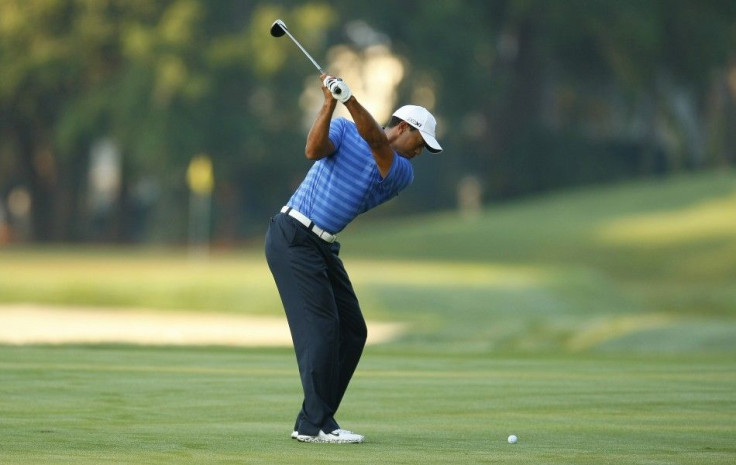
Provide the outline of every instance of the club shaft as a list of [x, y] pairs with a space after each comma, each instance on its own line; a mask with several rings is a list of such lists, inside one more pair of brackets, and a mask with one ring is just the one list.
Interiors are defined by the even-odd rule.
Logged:
[[284, 28], [284, 31], [289, 37], [300, 49], [305, 55], [314, 65], [321, 74], [327, 74], [321, 67], [306, 50], [288, 30], [288, 29]]

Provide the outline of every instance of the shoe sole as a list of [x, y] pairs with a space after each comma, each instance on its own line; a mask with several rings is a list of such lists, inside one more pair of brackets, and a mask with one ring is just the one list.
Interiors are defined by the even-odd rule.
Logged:
[[364, 440], [351, 440], [329, 439], [324, 439], [317, 437], [308, 436], [304, 436], [300, 437], [298, 435], [297, 441], [305, 443], [321, 443], [344, 444], [355, 444], [362, 443]]
[[[360, 443], [364, 442], [364, 439], [356, 440], [344, 440], [340, 441], [320, 440], [316, 437], [304, 436], [312, 440], [300, 440], [299, 437], [298, 431], [294, 430], [291, 434], [291, 439], [298, 440], [301, 442], [328, 443]], [[355, 434], [350, 432], [348, 433]]]

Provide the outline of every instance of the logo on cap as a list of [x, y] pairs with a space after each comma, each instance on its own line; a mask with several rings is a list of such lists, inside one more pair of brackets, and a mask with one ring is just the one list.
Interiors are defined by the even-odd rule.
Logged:
[[410, 117], [405, 120], [418, 128], [420, 128], [422, 127], [422, 123], [419, 122], [413, 118]]

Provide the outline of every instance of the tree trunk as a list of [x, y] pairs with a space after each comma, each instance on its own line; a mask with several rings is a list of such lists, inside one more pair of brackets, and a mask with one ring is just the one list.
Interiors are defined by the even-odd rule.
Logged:
[[54, 222], [55, 217], [53, 197], [56, 180], [56, 169], [54, 157], [37, 128], [19, 122], [15, 128], [17, 137], [19, 154], [21, 163], [22, 177], [25, 181], [31, 197], [31, 212], [30, 241], [48, 242], [54, 239]]
[[518, 27], [516, 33], [516, 52], [509, 60], [508, 66], [513, 84], [509, 93], [497, 108], [491, 110], [490, 138], [487, 142], [495, 166], [491, 167], [490, 189], [502, 196], [514, 195], [514, 187], [518, 184], [512, 163], [508, 159], [508, 148], [518, 138], [522, 136], [524, 126], [538, 119], [544, 81], [543, 62], [538, 49], [536, 25], [532, 19], [526, 18]]

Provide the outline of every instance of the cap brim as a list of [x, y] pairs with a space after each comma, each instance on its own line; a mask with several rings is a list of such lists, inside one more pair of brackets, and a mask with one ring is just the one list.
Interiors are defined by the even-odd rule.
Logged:
[[420, 130], [420, 132], [427, 148], [427, 150], [433, 153], [439, 153], [443, 151], [442, 147], [440, 145], [437, 141], [435, 137], [430, 136], [430, 135], [425, 133]]

